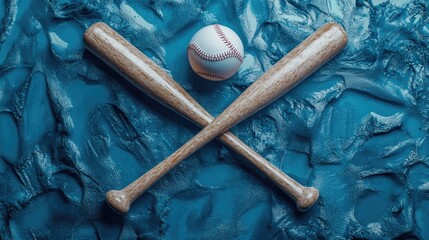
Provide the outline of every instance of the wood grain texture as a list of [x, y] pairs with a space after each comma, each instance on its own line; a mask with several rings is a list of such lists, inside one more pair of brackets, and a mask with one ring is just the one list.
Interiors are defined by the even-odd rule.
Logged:
[[108, 191], [107, 200], [111, 206], [121, 213], [127, 212], [131, 203], [155, 182], [180, 162], [202, 146], [217, 136], [225, 133], [218, 138], [232, 149], [242, 155], [255, 165], [284, 191], [290, 195], [296, 202], [299, 209], [304, 210], [312, 206], [318, 197], [318, 191], [314, 188], [308, 188], [301, 185], [275, 167], [233, 135], [225, 131], [251, 114], [275, 100], [338, 53], [347, 44], [347, 36], [342, 28], [334, 23], [327, 23], [276, 64], [247, 90], [215, 120], [182, 88], [167, 74], [159, 67], [112, 29], [103, 23], [96, 23], [85, 32], [85, 44], [89, 49], [142, 91], [201, 126], [208, 126], [173, 154], [141, 177], [122, 190]]

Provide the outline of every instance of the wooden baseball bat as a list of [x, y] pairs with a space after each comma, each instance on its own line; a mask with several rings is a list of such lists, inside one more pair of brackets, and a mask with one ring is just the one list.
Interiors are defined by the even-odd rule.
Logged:
[[[96, 23], [87, 30], [85, 36], [85, 43], [86, 47], [116, 69], [120, 74], [146, 94], [163, 104], [189, 119], [201, 127], [207, 126], [214, 118], [175, 81], [162, 69], [156, 64], [124, 39], [116, 32], [104, 23]], [[279, 169], [266, 160], [230, 132], [226, 132], [219, 137], [219, 140], [232, 149], [243, 156], [251, 162], [267, 176], [281, 189], [295, 200], [299, 209], [302, 211], [306, 210], [310, 207], [317, 201], [319, 194], [316, 188], [302, 186]], [[124, 59], [116, 57], [112, 57], [112, 52], [116, 53], [119, 49], [110, 41], [104, 41], [100, 34], [113, 38], [120, 42], [117, 46], [121, 45], [130, 50], [138, 52], [139, 61], [130, 61], [130, 58]], [[134, 69], [140, 69], [140, 73], [126, 71], [120, 71], [121, 65], [122, 64]], [[104, 52], [107, 48], [109, 52]]]
[[[118, 191], [108, 191], [107, 200], [111, 206], [121, 213], [127, 212], [131, 203], [156, 181], [181, 161], [205, 144], [254, 112], [273, 101], [295, 85], [306, 76], [310, 74], [339, 52], [347, 44], [347, 36], [340, 26], [334, 23], [328, 23], [310, 37], [280, 61], [260, 79], [248, 88], [252, 91], [247, 90], [211, 124], [181, 148], [157, 166], [122, 190]], [[175, 109], [201, 126], [205, 126], [214, 119], [176, 83], [166, 73], [113, 30], [103, 23], [96, 23], [85, 32], [85, 43], [89, 49], [143, 91], [171, 108]], [[226, 133], [220, 137], [222, 141], [252, 162], [268, 176], [284, 191], [296, 200], [299, 209], [304, 210], [312, 206], [318, 197], [318, 191], [313, 188], [305, 188], [268, 162], [230, 133]], [[305, 68], [300, 71], [292, 69], [301, 64], [307, 64]], [[258, 86], [257, 82], [263, 82], [259, 85], [272, 85], [261, 90]], [[250, 99], [250, 105], [246, 106], [245, 102]], [[288, 67], [284, 65], [293, 65]]]

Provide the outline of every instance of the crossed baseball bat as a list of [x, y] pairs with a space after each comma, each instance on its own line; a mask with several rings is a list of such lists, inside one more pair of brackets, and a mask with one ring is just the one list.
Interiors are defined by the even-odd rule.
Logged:
[[121, 190], [111, 190], [107, 192], [106, 199], [110, 206], [118, 212], [124, 214], [129, 210], [130, 204], [169, 171], [186, 158], [216, 137], [231, 149], [245, 157], [273, 181], [277, 186], [294, 199], [299, 210], [304, 211], [310, 208], [318, 199], [319, 193], [316, 188], [303, 186], [266, 160], [252, 149], [227, 130], [280, 97], [340, 52], [347, 44], [348, 38], [346, 32], [337, 24], [332, 22], [325, 24], [279, 61], [249, 87], [226, 109], [215, 119], [175, 81], [168, 74], [115, 31], [104, 23], [99, 22], [91, 26], [84, 34], [85, 46], [92, 52], [139, 89], [156, 100], [179, 113], [203, 128], [200, 132], [167, 158], [130, 184]]

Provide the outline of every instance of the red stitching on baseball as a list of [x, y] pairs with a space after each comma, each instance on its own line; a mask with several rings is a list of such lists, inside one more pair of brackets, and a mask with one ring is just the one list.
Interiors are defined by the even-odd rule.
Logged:
[[228, 51], [217, 54], [210, 54], [202, 50], [196, 43], [192, 43], [188, 45], [188, 50], [190, 49], [194, 51], [198, 56], [207, 61], [213, 62], [220, 61], [230, 58], [237, 58], [241, 63], [243, 60], [243, 58], [240, 53], [235, 47], [229, 40], [218, 24], [214, 24], [216, 25], [213, 25], [215, 30], [217, 34], [225, 44], [230, 50]]
[[194, 72], [197, 73], [199, 75], [203, 75], [209, 77], [216, 78], [222, 80], [226, 80], [227, 78], [221, 75], [211, 74], [213, 73], [198, 72]]
[[220, 61], [230, 58], [236, 58], [241, 62], [242, 62], [242, 58], [238, 58], [235, 53], [231, 50], [217, 54], [210, 54], [204, 51], [195, 43], [190, 43], [188, 47], [188, 51], [190, 49], [194, 51], [198, 56], [207, 61], [213, 62]]
[[236, 57], [241, 63], [243, 60], [243, 59], [240, 53], [230, 41], [222, 30], [220, 26], [218, 24], [214, 24], [213, 26], [215, 30], [218, 35], [222, 40], [225, 44], [232, 52], [235, 58]]

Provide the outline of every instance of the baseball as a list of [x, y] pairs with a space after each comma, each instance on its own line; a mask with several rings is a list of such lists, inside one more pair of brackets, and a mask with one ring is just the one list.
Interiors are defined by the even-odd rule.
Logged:
[[237, 72], [243, 60], [244, 53], [243, 50], [243, 45], [237, 34], [229, 28], [218, 24], [214, 24], [205, 27], [199, 30], [192, 38], [188, 46], [188, 56], [191, 67], [196, 74], [208, 80], [219, 81], [225, 80], [229, 78]]

